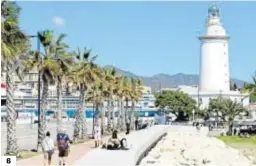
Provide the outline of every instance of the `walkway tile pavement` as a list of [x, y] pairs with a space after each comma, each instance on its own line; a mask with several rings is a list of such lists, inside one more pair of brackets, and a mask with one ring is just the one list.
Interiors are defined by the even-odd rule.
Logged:
[[[70, 153], [67, 159], [66, 165], [72, 165], [77, 160], [81, 157], [85, 155], [90, 151], [94, 149], [94, 143], [93, 141], [89, 141], [89, 142], [84, 143], [71, 146]], [[43, 154], [36, 156], [30, 158], [17, 161], [17, 166], [21, 166], [36, 165], [43, 165]], [[59, 162], [58, 155], [58, 150], [55, 150], [55, 151], [52, 158], [52, 165], [58, 165], [58, 160]]]

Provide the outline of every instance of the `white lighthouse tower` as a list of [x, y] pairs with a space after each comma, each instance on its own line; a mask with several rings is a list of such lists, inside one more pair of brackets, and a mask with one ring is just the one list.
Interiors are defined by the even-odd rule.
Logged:
[[201, 53], [200, 76], [200, 82], [199, 91], [206, 91], [210, 92], [217, 91], [225, 92], [230, 91], [230, 83], [229, 64], [229, 60], [228, 43], [229, 37], [223, 27], [222, 23], [220, 19], [220, 10], [216, 5], [212, 5], [208, 10], [208, 16], [206, 34], [197, 38], [201, 41]]
[[201, 109], [208, 108], [210, 100], [219, 97], [227, 98], [231, 100], [242, 104], [245, 106], [249, 106], [249, 99], [248, 94], [242, 94], [239, 90], [231, 91], [230, 88], [229, 57], [228, 46], [229, 37], [223, 27], [220, 17], [220, 9], [214, 4], [208, 8], [208, 16], [206, 30], [206, 34], [198, 37], [200, 41], [201, 56], [200, 60], [200, 77], [199, 86], [179, 86], [178, 90], [188, 94], [192, 98], [197, 102], [197, 106]]

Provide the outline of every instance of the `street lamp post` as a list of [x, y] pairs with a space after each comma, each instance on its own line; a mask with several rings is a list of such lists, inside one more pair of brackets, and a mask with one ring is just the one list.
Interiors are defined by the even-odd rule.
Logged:
[[92, 110], [93, 116], [93, 120], [92, 133], [92, 139], [94, 139], [94, 137], [95, 133], [94, 135], [95, 129], [95, 109], [94, 111], [95, 107], [95, 102], [93, 102], [93, 106]]
[[[40, 71], [38, 71], [38, 133], [39, 133], [40, 127], [40, 115], [41, 117], [40, 112], [40, 100], [41, 96], [40, 98], [41, 88], [41, 82]], [[39, 55], [40, 58], [40, 41], [38, 36], [36, 35], [32, 35], [28, 37], [33, 38], [37, 38], [37, 52]], [[38, 135], [39, 138], [39, 134]]]
[[193, 116], [193, 122], [195, 122], [195, 110], [193, 108], [192, 112]]

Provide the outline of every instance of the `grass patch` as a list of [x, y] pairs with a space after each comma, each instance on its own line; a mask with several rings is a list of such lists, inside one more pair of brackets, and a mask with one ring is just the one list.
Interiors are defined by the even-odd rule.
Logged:
[[252, 136], [248, 138], [242, 138], [238, 136], [217, 136], [217, 138], [228, 144], [238, 143], [241, 144], [239, 143], [244, 144], [252, 144], [256, 145], [256, 136]]
[[221, 140], [227, 145], [238, 150], [245, 156], [255, 164], [256, 164], [256, 136], [252, 136], [248, 138], [242, 138], [238, 136], [217, 136], [217, 138]]
[[26, 151], [22, 151], [24, 152], [19, 152], [19, 157], [18, 155], [17, 160], [20, 160], [25, 159], [36, 156], [42, 154], [42, 152], [38, 152]]

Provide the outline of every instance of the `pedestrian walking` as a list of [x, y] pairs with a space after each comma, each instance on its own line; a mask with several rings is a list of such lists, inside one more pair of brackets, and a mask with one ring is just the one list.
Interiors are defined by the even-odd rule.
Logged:
[[99, 147], [99, 145], [100, 145], [102, 140], [101, 139], [101, 125], [100, 127], [99, 123], [95, 125], [94, 137], [95, 141], [95, 147]]
[[201, 127], [201, 126], [198, 121], [197, 123], [196, 121], [196, 128], [199, 132]]
[[130, 121], [131, 120], [127, 119], [126, 124], [126, 135], [128, 135], [130, 131]]
[[59, 165], [61, 166], [61, 165], [65, 166], [66, 164], [66, 160], [70, 152], [70, 141], [69, 137], [66, 133], [66, 130], [62, 128], [57, 135], [58, 148], [59, 152]]
[[136, 118], [135, 123], [135, 130], [138, 130], [138, 121], [139, 123], [138, 118]]
[[43, 139], [42, 144], [43, 151], [44, 157], [44, 165], [46, 165], [47, 161], [49, 166], [51, 165], [52, 157], [52, 156], [54, 152], [54, 142], [52, 138], [50, 137], [50, 133], [49, 130], [46, 134], [46, 137]]

